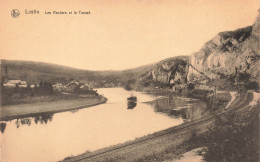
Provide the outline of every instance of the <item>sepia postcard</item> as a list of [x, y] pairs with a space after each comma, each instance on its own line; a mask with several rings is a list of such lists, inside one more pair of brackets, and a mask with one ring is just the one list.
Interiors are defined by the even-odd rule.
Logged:
[[0, 94], [0, 162], [7, 162], [115, 162], [259, 162], [259, 111], [260, 93], [259, 89], [260, 79], [260, 0], [113, 0], [109, 1], [97, 0], [0, 0], [0, 75], [1, 79]]

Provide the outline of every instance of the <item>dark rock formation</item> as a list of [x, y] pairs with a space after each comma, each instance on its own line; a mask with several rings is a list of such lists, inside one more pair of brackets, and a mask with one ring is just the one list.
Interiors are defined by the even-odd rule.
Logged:
[[143, 74], [139, 77], [139, 81], [145, 84], [154, 83], [155, 85], [162, 86], [170, 86], [176, 84], [182, 84], [182, 83], [186, 84], [186, 80], [188, 72], [188, 67], [187, 65], [189, 58], [188, 56], [178, 56], [180, 57], [175, 57], [164, 60], [160, 62], [152, 69]]

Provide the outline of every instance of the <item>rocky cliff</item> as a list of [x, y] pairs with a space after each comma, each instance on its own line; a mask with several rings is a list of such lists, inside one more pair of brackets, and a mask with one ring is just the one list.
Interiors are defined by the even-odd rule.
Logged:
[[[196, 80], [200, 80], [207, 79], [201, 74], [203, 73], [207, 76], [212, 79], [216, 79], [234, 74], [237, 68], [240, 72], [246, 72], [250, 74], [252, 79], [259, 80], [260, 62], [260, 25], [260, 14], [256, 20], [253, 26], [250, 26], [233, 31], [229, 31], [221, 32], [211, 40], [206, 43], [199, 51], [191, 55], [190, 60], [190, 64], [187, 78], [188, 82], [192, 82]], [[203, 72], [199, 73], [198, 71]]]
[[[152, 83], [159, 87], [166, 86], [171, 87], [171, 86], [189, 83], [205, 83], [213, 81], [216, 83], [221, 83], [220, 79], [233, 77], [233, 79], [228, 79], [231, 86], [233, 85], [234, 77], [236, 70], [241, 73], [246, 73], [250, 75], [250, 81], [256, 81], [260, 80], [260, 32], [260, 14], [253, 25], [232, 31], [221, 32], [203, 46], [199, 51], [194, 53], [189, 57], [187, 56], [170, 58], [159, 62], [156, 66], [139, 76], [139, 81], [145, 85]], [[225, 80], [223, 84], [227, 83]], [[220, 84], [216, 86], [221, 86]]]
[[153, 68], [140, 76], [139, 79], [140, 82], [147, 85], [148, 84], [152, 83], [159, 86], [167, 86], [171, 85], [178, 84], [186, 83], [186, 80], [188, 72], [188, 66], [189, 57], [187, 56], [177, 56], [179, 57], [175, 57], [164, 60], [160, 62]]

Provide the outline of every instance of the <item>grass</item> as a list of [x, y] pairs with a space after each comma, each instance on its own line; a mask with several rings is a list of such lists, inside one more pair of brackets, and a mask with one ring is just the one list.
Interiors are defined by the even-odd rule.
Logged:
[[[195, 148], [202, 146], [201, 144], [195, 142], [197, 139], [194, 138], [193, 130], [189, 130], [178, 134], [171, 135], [160, 138], [157, 140], [150, 141], [146, 143], [143, 143], [134, 147], [129, 147], [125, 149], [121, 149], [113, 154], [114, 153], [107, 154], [107, 155], [94, 158], [88, 160], [84, 159], [83, 161], [109, 162], [126, 161], [140, 162], [141, 161], [162, 161], [181, 158], [182, 154]], [[64, 159], [64, 161], [73, 161], [75, 157], [73, 157], [69, 156]], [[83, 156], [89, 156], [93, 154], [93, 152], [88, 152], [83, 154], [85, 155]], [[118, 146], [111, 146], [114, 147], [118, 147], [127, 143], [129, 143], [127, 141], [126, 143], [117, 145]], [[106, 148], [101, 150], [103, 151], [107, 149]]]
[[0, 113], [1, 120], [9, 120], [14, 119], [20, 117], [27, 117], [31, 115], [34, 115], [47, 112], [58, 113], [56, 112], [61, 112], [83, 108], [92, 106], [106, 102], [106, 98], [105, 98], [101, 96], [87, 96], [83, 97], [79, 96], [75, 96], [71, 98], [69, 97], [61, 98], [57, 99], [57, 98], [52, 99], [48, 97], [47, 96], [46, 100], [41, 100], [41, 102], [27, 103], [16, 105], [9, 105], [1, 106], [1, 115]]
[[35, 96], [24, 96], [26, 97], [15, 96], [15, 95], [11, 97], [4, 97], [4, 95], [2, 95], [2, 106], [9, 105], [26, 104], [34, 103], [45, 102], [50, 102], [59, 100], [63, 99], [67, 100], [71, 100], [79, 97], [78, 95], [68, 94], [70, 95], [58, 94], [53, 94], [55, 95]]

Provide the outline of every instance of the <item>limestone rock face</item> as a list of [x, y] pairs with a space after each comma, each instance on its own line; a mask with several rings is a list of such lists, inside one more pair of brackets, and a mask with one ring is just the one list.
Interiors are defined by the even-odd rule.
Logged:
[[221, 32], [212, 39], [206, 43], [199, 51], [194, 53], [189, 56], [183, 56], [171, 58], [159, 62], [156, 66], [139, 76], [139, 81], [147, 83], [156, 83], [160, 85], [168, 85], [185, 84], [190, 82], [197, 83], [197, 82], [205, 84], [209, 81], [213, 81], [220, 78], [227, 78], [234, 74], [237, 69], [241, 72], [245, 72], [250, 74], [251, 79], [255, 81], [260, 81], [260, 14], [259, 14], [254, 24], [250, 26], [233, 31], [229, 31]]
[[[259, 15], [256, 19], [255, 23], [254, 23], [252, 31], [252, 35], [253, 35], [257, 38], [259, 39], [260, 38], [260, 13]], [[260, 12], [260, 10], [259, 8], [258, 12], [259, 10], [259, 14]]]
[[191, 82], [195, 80], [201, 80], [206, 78], [199, 72], [204, 73], [208, 77], [213, 79], [220, 78], [220, 76], [227, 76], [235, 73], [235, 67], [241, 71], [245, 71], [251, 74], [254, 79], [259, 78], [260, 64], [260, 16], [259, 14], [253, 26], [250, 26], [232, 31], [221, 32], [211, 40], [204, 45], [201, 50], [191, 55], [189, 62], [192, 66], [189, 66], [187, 81]]
[[187, 56], [180, 56], [178, 57], [170, 58], [166, 60], [164, 60], [158, 63], [155, 68], [152, 69], [143, 74], [139, 77], [139, 81], [144, 82], [148, 82], [146, 83], [152, 82], [165, 85], [173, 84], [178, 83], [186, 83], [186, 80], [188, 72], [188, 68], [187, 63], [189, 59], [189, 57]]

